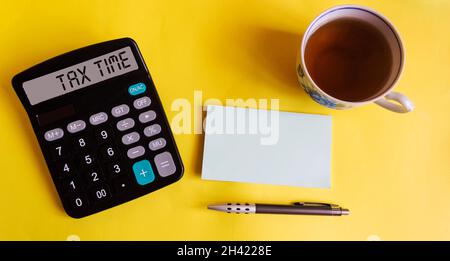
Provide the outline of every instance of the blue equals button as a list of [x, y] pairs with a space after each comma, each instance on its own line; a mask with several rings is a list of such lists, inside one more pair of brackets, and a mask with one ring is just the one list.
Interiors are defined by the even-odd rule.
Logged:
[[142, 83], [137, 83], [132, 85], [128, 87], [128, 91], [130, 95], [135, 96], [144, 93], [146, 90], [146, 86], [145, 84], [141, 82]]

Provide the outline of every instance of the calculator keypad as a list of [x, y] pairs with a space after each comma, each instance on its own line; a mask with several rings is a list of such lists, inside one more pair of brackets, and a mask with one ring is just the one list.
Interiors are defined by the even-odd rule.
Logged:
[[122, 143], [125, 145], [129, 145], [138, 142], [140, 140], [140, 136], [138, 132], [133, 132], [126, 134], [122, 136]]
[[147, 107], [150, 106], [151, 100], [149, 97], [144, 97], [136, 99], [133, 103], [134, 108], [139, 109], [137, 110], [142, 109]]
[[76, 133], [81, 131], [85, 129], [86, 127], [86, 123], [82, 120], [79, 120], [72, 122], [67, 125], [67, 128], [68, 132], [72, 133]]
[[166, 144], [166, 140], [163, 138], [159, 138], [154, 140], [153, 140], [149, 142], [148, 147], [149, 145], [150, 150], [155, 151], [164, 148]]
[[124, 104], [117, 106], [113, 108], [112, 108], [111, 112], [112, 116], [117, 117], [115, 118], [120, 117], [129, 113], [130, 110], [128, 105]]
[[44, 136], [45, 140], [49, 141], [54, 141], [60, 139], [64, 136], [64, 131], [60, 128], [54, 128], [56, 129], [49, 130], [45, 132]]
[[154, 124], [149, 126], [144, 129], [144, 135], [148, 137], [151, 137], [156, 135], [160, 133], [161, 131], [161, 126], [158, 124]]
[[98, 125], [103, 123], [107, 121], [108, 119], [108, 115], [104, 112], [100, 112], [95, 114], [91, 116], [90, 116], [89, 120], [92, 125]]
[[149, 111], [144, 112], [140, 114], [139, 115], [139, 121], [142, 123], [146, 123], [152, 121], [156, 118], [156, 114], [153, 110], [149, 110]]
[[131, 118], [127, 118], [125, 119], [120, 121], [116, 123], [117, 129], [120, 131], [124, 131], [133, 128], [135, 124], [135, 121]]
[[117, 200], [118, 204], [126, 200], [128, 194], [152, 184], [159, 179], [163, 180], [176, 172], [176, 166], [171, 154], [166, 148], [167, 142], [165, 138], [161, 137], [162, 131], [157, 112], [152, 108], [152, 102], [149, 96], [131, 95], [130, 103], [115, 104], [108, 109], [98, 112], [94, 112], [77, 119], [64, 123], [59, 127], [47, 130], [44, 134], [53, 162], [52, 172], [61, 195], [66, 195], [63, 200], [75, 212], [97, 207], [117, 205], [110, 201]]
[[128, 158], [133, 159], [137, 158], [145, 154], [145, 148], [142, 146], [138, 146], [128, 149], [127, 154]]

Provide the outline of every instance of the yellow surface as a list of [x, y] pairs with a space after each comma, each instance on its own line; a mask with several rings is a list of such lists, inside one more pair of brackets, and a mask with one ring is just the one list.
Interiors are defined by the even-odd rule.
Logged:
[[[257, 0], [253, 1], [232, 0], [174, 1], [106, 1], [3, 1], [0, 11], [0, 223], [0, 239], [30, 240], [65, 240], [69, 236], [83, 240], [359, 240], [375, 239], [388, 240], [450, 240], [450, 126], [449, 118], [450, 87], [450, 1], [443, 0], [373, 1], [353, 1], [374, 8], [389, 17], [403, 36], [407, 54], [405, 72], [396, 90], [406, 93], [415, 102], [416, 110], [406, 115], [391, 113], [373, 105], [346, 111], [333, 111], [317, 105], [297, 85], [295, 73], [295, 58], [302, 34], [311, 20], [323, 10], [344, 1]], [[89, 44], [129, 36], [136, 40], [150, 69], [170, 120], [177, 114], [169, 108], [175, 99], [184, 98], [193, 102], [194, 90], [203, 90], [203, 99], [217, 98], [224, 102], [226, 98], [280, 98], [280, 110], [333, 115], [332, 187], [330, 190], [207, 181], [200, 180], [203, 135], [175, 135], [186, 169], [184, 178], [176, 184], [123, 205], [80, 220], [68, 218], [61, 207], [30, 124], [20, 103], [13, 92], [10, 80], [17, 73], [45, 59]], [[251, 215], [229, 215], [205, 210], [206, 204], [227, 201], [286, 203], [299, 200], [335, 202], [351, 209], [351, 217], [326, 217]], [[291, 166], [300, 170], [303, 166]]]

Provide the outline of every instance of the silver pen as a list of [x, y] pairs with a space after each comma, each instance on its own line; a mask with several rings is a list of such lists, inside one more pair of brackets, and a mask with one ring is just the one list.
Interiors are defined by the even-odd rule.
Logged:
[[305, 215], [319, 215], [334, 216], [349, 215], [350, 213], [349, 209], [341, 208], [340, 206], [333, 204], [322, 203], [300, 202], [296, 202], [296, 203], [289, 205], [260, 204], [256, 203], [252, 204], [248, 203], [230, 203], [210, 205], [209, 204], [208, 209], [230, 213], [245, 214], [282, 214]]

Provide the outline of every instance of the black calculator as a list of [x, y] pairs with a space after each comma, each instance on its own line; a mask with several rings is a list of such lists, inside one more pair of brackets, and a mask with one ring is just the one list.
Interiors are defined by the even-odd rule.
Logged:
[[29, 117], [52, 178], [65, 210], [70, 217], [80, 218], [107, 209], [162, 188], [180, 179], [183, 174], [183, 165], [167, 119], [153, 82], [135, 41], [129, 38], [124, 38], [91, 45], [50, 59], [16, 75], [11, 82]]

